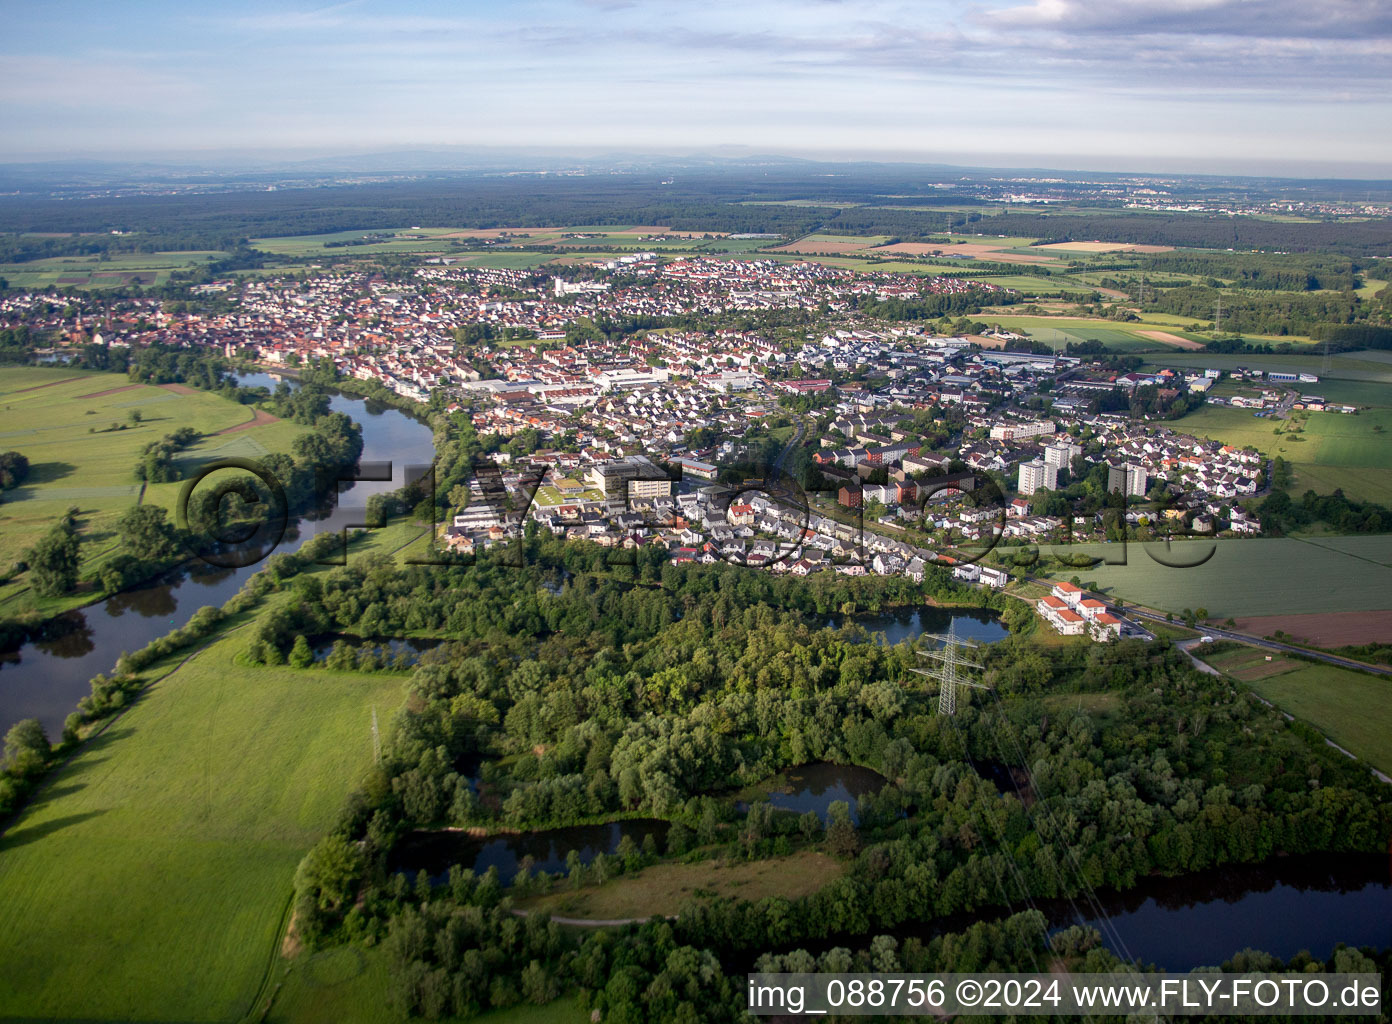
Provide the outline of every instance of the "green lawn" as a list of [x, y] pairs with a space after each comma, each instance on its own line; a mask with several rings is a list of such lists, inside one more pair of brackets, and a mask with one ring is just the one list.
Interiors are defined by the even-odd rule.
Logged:
[[[1212, 660], [1215, 667], [1233, 672], [1239, 679], [1252, 674], [1258, 677], [1244, 679], [1245, 683], [1261, 696], [1297, 718], [1307, 721], [1337, 743], [1385, 773], [1392, 773], [1392, 681], [1330, 665], [1319, 665], [1276, 657], [1271, 663], [1259, 662], [1255, 669], [1239, 660], [1231, 663], [1218, 656]], [[1237, 652], [1228, 652], [1230, 660]]]
[[[183, 485], [178, 482], [149, 486], [143, 494], [132, 472], [143, 447], [186, 425], [207, 436], [184, 455], [190, 465], [226, 456], [285, 451], [305, 428], [282, 420], [220, 436], [216, 432], [251, 420], [254, 410], [209, 393], [181, 394], [155, 386], [135, 385], [124, 375], [47, 367], [7, 367], [0, 385], [0, 450], [18, 450], [30, 460], [31, 474], [23, 486], [6, 493], [0, 508], [0, 568], [9, 568], [71, 505], [79, 507], [84, 574], [115, 551], [115, 520], [137, 501], [162, 505], [173, 515]], [[88, 598], [36, 601], [23, 574], [0, 589], [0, 614], [9, 615], [33, 608], [51, 613]], [[133, 425], [127, 417], [139, 410], [143, 421]], [[109, 430], [113, 422], [126, 429]]]
[[371, 706], [388, 722], [404, 694], [403, 676], [241, 668], [232, 661], [246, 635], [233, 633], [157, 684], [101, 736], [88, 743], [0, 839], [0, 949], [0, 1017], [227, 1022], [245, 1015], [270, 964], [299, 858], [333, 823], [350, 788], [371, 760]]
[[[1125, 557], [1127, 563], [1074, 569], [1043, 561], [1056, 579], [1095, 580], [1107, 593], [1163, 611], [1204, 608], [1215, 618], [1321, 612], [1392, 609], [1392, 534], [1335, 538], [1341, 542], [1335, 547], [1322, 538], [1317, 545], [1294, 538], [1266, 538], [1175, 542], [1167, 556], [1162, 544], [1112, 544], [1085, 543], [1051, 548], [1041, 545], [1041, 553], [1084, 554], [1116, 560]], [[1212, 558], [1194, 568], [1175, 568], [1158, 563], [1146, 554], [1146, 547], [1172, 562], [1194, 562], [1212, 545], [1217, 545]]]

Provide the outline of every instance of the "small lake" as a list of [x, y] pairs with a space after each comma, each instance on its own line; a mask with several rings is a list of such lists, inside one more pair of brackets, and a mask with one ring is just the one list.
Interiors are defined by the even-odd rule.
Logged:
[[623, 836], [629, 835], [639, 847], [650, 834], [663, 850], [669, 822], [656, 819], [633, 819], [603, 824], [479, 837], [456, 831], [420, 831], [407, 834], [393, 848], [390, 859], [390, 870], [414, 876], [423, 868], [433, 877], [445, 876], [455, 863], [481, 874], [495, 866], [504, 885], [511, 884], [524, 857], [529, 856], [534, 860], [533, 873], [544, 870], [552, 874], [565, 871], [567, 854], [574, 849], [587, 866], [600, 853], [615, 854]]
[[[75, 709], [78, 700], [90, 693], [90, 679], [98, 673], [110, 672], [121, 652], [133, 651], [183, 625], [203, 606], [222, 604], [239, 590], [247, 578], [264, 567], [264, 561], [241, 569], [219, 569], [195, 559], [182, 568], [141, 586], [60, 616], [42, 637], [0, 654], [0, 733], [21, 718], [39, 718], [52, 740], [58, 739], [66, 716]], [[392, 462], [392, 481], [365, 481], [346, 485], [332, 511], [314, 513], [290, 525], [281, 548], [288, 551], [315, 534], [362, 522], [368, 496], [403, 486], [408, 466], [427, 466], [434, 457], [432, 433], [426, 424], [396, 409], [355, 397], [334, 393], [329, 408], [348, 415], [361, 425], [364, 445], [361, 462]], [[279, 383], [266, 373], [239, 375], [239, 384], [274, 388]]]
[[933, 606], [897, 608], [883, 613], [865, 614], [832, 614], [823, 623], [826, 628], [840, 628], [847, 625], [858, 625], [872, 634], [883, 633], [887, 644], [893, 645], [906, 640], [912, 640], [924, 633], [942, 633], [955, 632], [959, 638], [981, 644], [993, 643], [1009, 636], [1009, 632], [995, 612], [983, 609], [957, 608], [944, 608]]
[[356, 657], [365, 645], [370, 646], [382, 665], [397, 668], [409, 668], [416, 664], [423, 653], [439, 645], [440, 640], [425, 638], [401, 638], [379, 637], [364, 638], [346, 634], [331, 634], [314, 638], [310, 643], [315, 663], [322, 663], [328, 658], [335, 644], [340, 640], [346, 643]]
[[849, 803], [851, 820], [858, 825], [857, 799], [862, 794], [879, 792], [888, 781], [877, 772], [860, 766], [813, 763], [786, 770], [764, 784], [768, 789], [767, 801], [777, 808], [802, 814], [814, 810], [826, 825], [829, 819], [829, 806], [837, 800]]

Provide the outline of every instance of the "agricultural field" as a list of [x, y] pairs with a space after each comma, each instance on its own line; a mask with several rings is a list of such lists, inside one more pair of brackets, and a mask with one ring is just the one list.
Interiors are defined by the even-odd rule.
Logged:
[[1336, 743], [1386, 773], [1392, 773], [1392, 681], [1359, 672], [1261, 652], [1253, 648], [1243, 647], [1204, 657], [1206, 661], [1249, 686], [1257, 694], [1297, 718], [1308, 722]]
[[1125, 352], [1164, 352], [1178, 348], [1196, 347], [1197, 343], [1186, 335], [1174, 332], [1172, 325], [1148, 322], [1124, 323], [1107, 320], [1072, 317], [1041, 316], [983, 313], [978, 317], [983, 321], [1017, 333], [1023, 333], [1060, 351], [1068, 344], [1096, 340], [1113, 349]]
[[840, 876], [845, 867], [823, 852], [805, 850], [788, 856], [745, 862], [702, 861], [690, 863], [663, 863], [647, 867], [633, 875], [624, 875], [599, 886], [560, 891], [522, 901], [526, 909], [545, 911], [555, 916], [597, 920], [646, 919], [656, 914], [675, 915], [683, 903], [695, 898], [758, 900], [769, 896], [794, 900], [813, 893]]
[[0, 277], [6, 280], [10, 287], [37, 289], [51, 287], [97, 288], [123, 286], [154, 286], [166, 284], [172, 272], [187, 269], [224, 258], [227, 253], [211, 250], [151, 253], [122, 253], [86, 256], [64, 256], [0, 265]]
[[271, 962], [291, 895], [294, 870], [307, 849], [334, 824], [348, 792], [372, 761], [372, 708], [388, 722], [404, 696], [404, 676], [242, 667], [235, 661], [246, 634], [235, 632], [217, 641], [157, 683], [101, 735], [86, 743], [0, 838], [0, 941], [10, 953], [0, 965], [0, 1005], [8, 1017], [94, 1020], [235, 1021], [248, 1012]]
[[[143, 487], [132, 471], [144, 446], [186, 425], [206, 436], [182, 456], [188, 466], [228, 456], [252, 457], [272, 451], [286, 451], [304, 428], [261, 413], [257, 423], [255, 410], [215, 395], [177, 385], [155, 386], [131, 383], [124, 375], [73, 370], [59, 367], [15, 367], [6, 369], [0, 388], [0, 450], [17, 450], [29, 459], [32, 471], [24, 485], [6, 493], [0, 506], [0, 567], [10, 567], [71, 506], [79, 509], [84, 575], [114, 552], [115, 522], [124, 511], [136, 503], [159, 504], [173, 516], [183, 484], [174, 482]], [[24, 610], [35, 600], [23, 575], [0, 588], [0, 615]], [[88, 598], [81, 595], [44, 602], [41, 610], [56, 612]], [[130, 422], [133, 412], [141, 414], [140, 423]]]
[[[1338, 547], [1294, 538], [1264, 538], [1174, 542], [1167, 555], [1162, 542], [1117, 544], [1090, 543], [1041, 548], [1041, 567], [1055, 579], [1093, 581], [1109, 596], [1164, 611], [1205, 608], [1211, 620], [1302, 613], [1392, 610], [1392, 535], [1338, 537]], [[1125, 564], [1099, 564], [1091, 568], [1070, 568], [1042, 557], [1053, 553], [1111, 559]], [[1196, 562], [1212, 547], [1214, 553], [1205, 563], [1189, 569], [1157, 563], [1145, 550], [1175, 563]]]
[[250, 241], [253, 247], [270, 254], [294, 257], [316, 256], [341, 257], [387, 253], [408, 253], [455, 255], [478, 251], [462, 247], [488, 241], [499, 250], [534, 245], [585, 248], [612, 246], [624, 250], [673, 248], [687, 250], [705, 244], [704, 233], [672, 232], [660, 225], [616, 226], [582, 226], [539, 228], [460, 229], [456, 228], [409, 228], [358, 230], [308, 235], [257, 238]]

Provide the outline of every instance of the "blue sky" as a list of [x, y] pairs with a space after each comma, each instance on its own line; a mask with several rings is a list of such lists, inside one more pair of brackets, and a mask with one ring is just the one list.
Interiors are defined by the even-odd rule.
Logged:
[[435, 146], [543, 147], [560, 151], [745, 152], [1140, 170], [1329, 170], [1392, 178], [1392, 4], [1385, 0], [851, 0], [526, 0], [514, 3], [386, 3], [358, 0], [334, 5], [68, 2], [9, 4], [0, 49], [0, 159], [283, 151], [308, 154]]

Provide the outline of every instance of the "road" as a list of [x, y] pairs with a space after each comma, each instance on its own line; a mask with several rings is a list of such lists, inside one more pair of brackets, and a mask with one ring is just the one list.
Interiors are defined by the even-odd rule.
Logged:
[[[1203, 626], [1202, 633], [1217, 639], [1227, 639], [1269, 650], [1299, 655], [1341, 667], [1365, 671], [1384, 676], [1392, 676], [1392, 668], [1362, 662], [1332, 654], [1307, 649], [1212, 626]], [[1166, 621], [1163, 615], [1129, 606], [1124, 610], [1124, 614], [1159, 622]]]
[[775, 461], [773, 468], [775, 472], [773, 475], [775, 479], [782, 475], [784, 464], [788, 456], [799, 446], [806, 431], [807, 421], [803, 418], [799, 418], [795, 433], [789, 440]]

